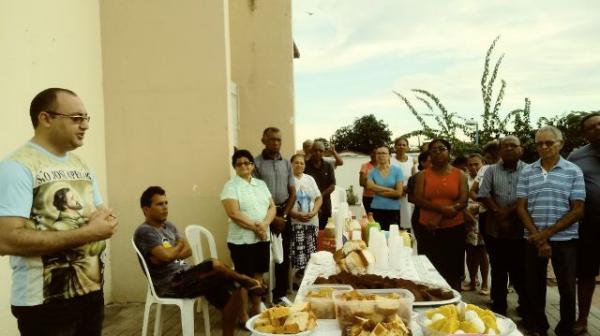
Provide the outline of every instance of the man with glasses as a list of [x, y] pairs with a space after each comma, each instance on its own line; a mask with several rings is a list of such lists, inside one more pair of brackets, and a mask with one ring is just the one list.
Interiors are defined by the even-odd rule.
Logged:
[[[69, 152], [83, 145], [83, 141], [90, 119], [80, 98], [73, 91], [57, 88], [51, 88], [41, 92], [33, 98], [30, 108], [30, 115], [34, 130], [34, 137], [0, 163], [0, 247], [0, 255], [10, 255], [13, 274], [11, 301], [12, 314], [16, 317], [21, 335], [101, 335], [104, 312], [104, 303], [102, 289], [105, 240], [114, 234], [118, 223], [111, 210], [104, 207], [94, 175], [88, 166], [77, 156]], [[61, 218], [61, 202], [54, 201], [64, 189], [77, 196], [78, 213], [86, 219], [66, 225], [55, 225]]]
[[572, 152], [568, 159], [582, 169], [584, 175], [586, 190], [585, 213], [579, 227], [579, 244], [577, 266], [577, 276], [578, 280], [577, 287], [579, 314], [575, 327], [575, 335], [587, 333], [587, 322], [595, 286], [595, 279], [600, 270], [600, 249], [597, 244], [600, 240], [600, 204], [600, 112], [589, 114], [582, 118], [580, 125], [588, 144]]
[[487, 224], [484, 228], [486, 237], [485, 242], [491, 265], [491, 289], [492, 311], [506, 316], [508, 306], [507, 302], [508, 284], [509, 277], [519, 296], [519, 306], [517, 310], [527, 324], [526, 314], [528, 310], [524, 282], [524, 264], [522, 260], [523, 251], [526, 242], [523, 237], [523, 225], [516, 214], [516, 191], [520, 172], [527, 165], [521, 159], [523, 151], [519, 139], [514, 136], [506, 136], [500, 140], [500, 162], [489, 166], [483, 177], [476, 199], [484, 204], [488, 212]]
[[284, 259], [282, 263], [275, 265], [275, 287], [272, 294], [278, 304], [286, 296], [289, 284], [289, 245], [291, 228], [288, 222], [288, 215], [295, 201], [295, 184], [290, 161], [283, 158], [280, 152], [281, 148], [282, 138], [280, 130], [275, 127], [268, 127], [263, 132], [261, 140], [265, 147], [261, 154], [255, 157], [255, 167], [253, 175], [265, 182], [271, 194], [276, 205], [276, 214], [275, 218], [271, 224], [271, 229], [274, 234], [281, 234], [283, 243]]
[[535, 142], [540, 159], [522, 170], [517, 187], [517, 212], [524, 225], [528, 242], [525, 248], [524, 258], [526, 267], [525, 281], [531, 307], [529, 316], [531, 335], [546, 335], [549, 325], [545, 313], [547, 264], [550, 257], [556, 277], [560, 296], [560, 320], [555, 329], [556, 335], [572, 335], [575, 321], [576, 271], [578, 236], [578, 220], [583, 216], [586, 194], [583, 173], [579, 167], [561, 157], [560, 152], [564, 144], [562, 134], [555, 126], [545, 126], [536, 131]]

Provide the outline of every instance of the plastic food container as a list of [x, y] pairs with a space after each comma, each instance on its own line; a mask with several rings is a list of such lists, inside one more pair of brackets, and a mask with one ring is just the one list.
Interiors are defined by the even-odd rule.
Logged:
[[[341, 290], [333, 293], [334, 302], [336, 307], [336, 317], [342, 330], [355, 324], [355, 316], [371, 320], [375, 323], [386, 322], [396, 314], [402, 319], [407, 327], [410, 323], [414, 298], [413, 294], [409, 291], [405, 289], [395, 288], [397, 289], [363, 289], [354, 291], [359, 295], [352, 294], [350, 290]], [[350, 295], [354, 296], [354, 298], [349, 300], [344, 297]], [[360, 295], [360, 298], [355, 297]]]
[[[336, 319], [335, 306], [332, 295], [334, 291], [343, 290], [348, 291], [354, 289], [349, 285], [327, 284], [320, 285], [313, 285], [308, 287], [307, 294], [303, 301], [310, 303], [311, 309], [314, 312], [318, 319]], [[309, 293], [313, 292], [326, 290], [331, 289], [331, 296], [325, 297], [311, 297]]]

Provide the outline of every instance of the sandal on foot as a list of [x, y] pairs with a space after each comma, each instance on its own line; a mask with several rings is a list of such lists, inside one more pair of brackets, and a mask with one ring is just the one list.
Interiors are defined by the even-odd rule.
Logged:
[[468, 283], [464, 283], [460, 285], [462, 286], [461, 287], [462, 291], [474, 291], [476, 288], [476, 286], [474, 286]]
[[481, 288], [478, 293], [481, 295], [482, 295], [486, 296], [490, 294], [490, 290], [487, 288]]

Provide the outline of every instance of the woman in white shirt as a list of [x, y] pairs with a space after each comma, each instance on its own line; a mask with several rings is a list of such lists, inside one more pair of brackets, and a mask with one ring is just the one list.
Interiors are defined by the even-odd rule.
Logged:
[[322, 199], [321, 194], [315, 181], [311, 175], [304, 174], [305, 164], [305, 159], [303, 154], [295, 154], [291, 159], [293, 173], [295, 178], [296, 200], [289, 214], [291, 218], [290, 261], [292, 268], [302, 271], [306, 266], [312, 253], [316, 252], [319, 219], [317, 215], [322, 204]]
[[[417, 161], [407, 155], [409, 149], [409, 144], [408, 139], [400, 137], [395, 139], [394, 144], [395, 155], [391, 157], [391, 165], [399, 167], [402, 171], [404, 178], [404, 184], [406, 187], [409, 177], [416, 173]], [[404, 229], [411, 229], [411, 220], [413, 208], [413, 204], [409, 204], [407, 197], [404, 196], [400, 198], [400, 226]]]

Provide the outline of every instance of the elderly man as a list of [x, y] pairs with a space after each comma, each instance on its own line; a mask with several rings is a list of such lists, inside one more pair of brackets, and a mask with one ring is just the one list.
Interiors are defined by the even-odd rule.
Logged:
[[522, 170], [517, 187], [517, 212], [527, 231], [528, 244], [526, 244], [524, 256], [526, 267], [526, 286], [531, 306], [530, 313], [530, 327], [532, 335], [546, 335], [549, 326], [545, 313], [547, 265], [550, 256], [557, 281], [560, 297], [560, 320], [555, 329], [557, 335], [572, 335], [575, 321], [576, 271], [578, 236], [578, 221], [583, 215], [586, 194], [583, 173], [578, 166], [562, 158], [560, 152], [564, 144], [562, 134], [558, 129], [552, 126], [545, 126], [536, 131], [535, 142], [540, 159]]
[[518, 312], [526, 320], [525, 314], [528, 310], [524, 282], [524, 265], [522, 258], [525, 241], [523, 237], [523, 225], [516, 214], [516, 204], [517, 200], [516, 193], [519, 174], [526, 164], [520, 160], [523, 152], [518, 138], [514, 136], [506, 136], [500, 140], [500, 156], [502, 160], [496, 164], [490, 165], [484, 175], [476, 198], [484, 204], [489, 214], [485, 228], [486, 246], [490, 258], [492, 287], [491, 288], [492, 310], [506, 316], [507, 306], [507, 289], [509, 276], [519, 296], [519, 303]]
[[283, 262], [275, 266], [275, 280], [276, 284], [272, 294], [275, 299], [276, 303], [285, 300], [289, 284], [288, 280], [289, 276], [289, 248], [291, 227], [288, 222], [288, 215], [295, 202], [295, 184], [290, 161], [283, 158], [280, 152], [282, 141], [281, 131], [275, 127], [268, 127], [263, 132], [261, 140], [265, 147], [261, 154], [255, 158], [255, 168], [253, 172], [254, 176], [265, 182], [272, 196], [276, 206], [276, 215], [271, 225], [272, 232], [282, 235], [284, 254], [284, 258]]
[[577, 266], [578, 285], [577, 283], [579, 314], [575, 328], [575, 334], [582, 334], [587, 332], [587, 321], [590, 310], [591, 302], [595, 287], [595, 278], [599, 274], [600, 264], [600, 249], [597, 244], [600, 240], [600, 204], [600, 113], [591, 113], [581, 119], [581, 128], [589, 144], [572, 152], [568, 159], [580, 167], [584, 175], [586, 190], [585, 213], [579, 227], [579, 244]]
[[[344, 162], [340, 155], [337, 152], [334, 145], [330, 143], [330, 148], [326, 148], [326, 153], [324, 153], [328, 155], [330, 154], [334, 157], [324, 157], [324, 161], [325, 160], [333, 164], [335, 168], [344, 164]], [[310, 139], [306, 139], [302, 144], [303, 150], [298, 153], [304, 154], [305, 162], [309, 160], [312, 154], [312, 149], [314, 141]], [[318, 141], [320, 140], [315, 140]]]
[[[118, 223], [111, 210], [104, 207], [94, 175], [88, 166], [77, 156], [70, 152], [83, 145], [84, 135], [89, 128], [90, 118], [80, 98], [69, 89], [51, 88], [38, 93], [31, 102], [30, 115], [34, 130], [33, 138], [0, 163], [0, 255], [10, 255], [13, 274], [11, 301], [12, 314], [16, 317], [21, 335], [101, 335], [104, 313], [104, 302], [102, 290], [105, 240], [114, 234]], [[69, 214], [74, 218], [66, 219], [67, 206], [76, 210]]]
[[330, 196], [334, 189], [336, 184], [334, 168], [333, 164], [328, 162], [323, 159], [325, 148], [323, 143], [319, 141], [315, 141], [312, 148], [312, 154], [310, 158], [306, 163], [305, 173], [312, 176], [315, 180], [320, 190], [323, 202], [319, 214], [319, 229], [323, 230], [327, 223], [329, 217], [331, 217], [331, 212], [332, 208]]

